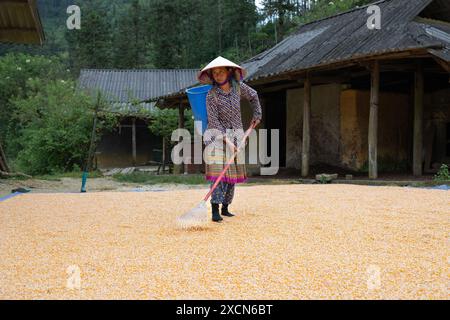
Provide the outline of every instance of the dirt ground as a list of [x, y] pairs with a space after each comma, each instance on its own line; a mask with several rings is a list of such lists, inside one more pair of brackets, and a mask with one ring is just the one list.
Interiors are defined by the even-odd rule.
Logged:
[[[81, 179], [77, 178], [59, 178], [60, 181], [44, 180], [31, 179], [27, 180], [0, 179], [0, 198], [11, 193], [12, 190], [20, 187], [28, 189], [33, 193], [75, 193], [80, 192], [81, 186]], [[103, 177], [101, 178], [94, 178], [88, 179], [87, 186], [87, 191], [90, 192], [115, 191], [158, 191], [175, 190], [197, 188], [204, 188], [204, 186], [174, 184], [150, 185], [146, 185], [135, 183], [125, 183], [116, 181], [109, 177]]]
[[[21, 187], [29, 190], [33, 193], [79, 193], [81, 186], [81, 178], [74, 178], [65, 177], [57, 179], [60, 181], [31, 179], [26, 180], [0, 179], [0, 198], [4, 197], [10, 194], [13, 190]], [[110, 177], [103, 177], [99, 178], [89, 178], [87, 184], [87, 192], [107, 192], [112, 191], [116, 192], [137, 191], [163, 191], [193, 189], [204, 189], [208, 185], [194, 185], [172, 184], [165, 183], [163, 184], [146, 184], [122, 182], [117, 181]], [[414, 181], [414, 177], [394, 176], [388, 176], [384, 175], [384, 180], [378, 180], [372, 181], [356, 179], [352, 182], [356, 184], [393, 185], [411, 185]], [[258, 184], [281, 184], [298, 183], [299, 178], [287, 175], [274, 179], [262, 176], [257, 178], [249, 178]], [[416, 177], [417, 181], [426, 181], [431, 182], [432, 178], [424, 177], [420, 179]], [[349, 181], [342, 180], [342, 175], [340, 180], [336, 183], [345, 183]], [[388, 183], [394, 179], [397, 183]], [[308, 183], [314, 180], [309, 179]], [[242, 186], [248, 186], [247, 183]]]
[[331, 184], [327, 185], [276, 185], [237, 187], [235, 199], [229, 209], [237, 215], [218, 224], [211, 221], [204, 230], [188, 231], [177, 229], [175, 222], [177, 217], [197, 204], [206, 191], [200, 189], [159, 192], [114, 192], [21, 194], [0, 203], [0, 299], [125, 299], [321, 299], [326, 298], [349, 299], [449, 299], [449, 259], [450, 199], [448, 191], [397, 187], [381, 187]]

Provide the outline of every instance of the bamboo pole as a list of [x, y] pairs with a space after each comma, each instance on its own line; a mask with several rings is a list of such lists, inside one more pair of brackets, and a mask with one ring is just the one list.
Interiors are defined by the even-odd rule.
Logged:
[[86, 160], [83, 172], [82, 181], [81, 191], [79, 191], [83, 193], [86, 192], [86, 183], [88, 174], [92, 167], [92, 163], [96, 146], [96, 132], [98, 115], [99, 109], [100, 111], [101, 97], [99, 93], [97, 97], [97, 102], [95, 108], [93, 120], [93, 125], [91, 134], [90, 145], [87, 160]]

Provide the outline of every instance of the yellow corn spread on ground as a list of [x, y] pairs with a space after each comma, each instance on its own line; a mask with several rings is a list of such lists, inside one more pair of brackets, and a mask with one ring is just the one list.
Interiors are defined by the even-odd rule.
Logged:
[[379, 187], [331, 184], [318, 185], [238, 186], [230, 211], [237, 215], [218, 224], [212, 222], [202, 231], [186, 231], [176, 228], [175, 218], [197, 205], [208, 189], [159, 192], [106, 192], [79, 194], [23, 194], [0, 203], [0, 299], [258, 299], [320, 299], [325, 298], [356, 299], [430, 299], [449, 299], [449, 261], [450, 199], [448, 191], [392, 187]]

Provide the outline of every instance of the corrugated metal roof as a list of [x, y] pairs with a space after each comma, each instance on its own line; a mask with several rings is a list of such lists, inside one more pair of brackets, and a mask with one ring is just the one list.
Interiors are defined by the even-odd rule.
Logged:
[[450, 63], [450, 23], [428, 19], [418, 18], [414, 22], [410, 24], [415, 25], [421, 28], [421, 35], [417, 37], [418, 41], [424, 38], [431, 38], [435, 40], [439, 40], [440, 43], [444, 45], [444, 47], [439, 49], [429, 49], [428, 52], [437, 57], [449, 63]]
[[438, 55], [442, 58], [450, 47], [450, 43], [446, 42], [448, 34], [443, 26], [435, 23], [432, 30], [427, 22], [417, 22], [413, 20], [434, 1], [432, 0], [385, 0], [374, 3], [381, 8], [381, 30], [370, 30], [367, 26], [367, 21], [370, 15], [367, 11], [368, 6], [354, 9], [340, 14], [303, 25], [293, 34], [275, 46], [244, 62], [243, 66], [248, 70], [246, 81], [250, 81], [293, 71], [307, 70], [314, 67], [352, 60], [356, 58], [392, 52], [400, 52], [414, 49], [433, 48], [429, 53]]
[[0, 42], [13, 43], [38, 44], [42, 44], [45, 39], [43, 29], [35, 0], [0, 0]]
[[141, 113], [142, 111], [149, 112], [153, 111], [155, 107], [156, 103], [154, 102], [145, 103], [145, 102], [135, 104], [131, 103], [123, 102], [114, 102], [110, 104], [110, 108], [109, 111], [120, 113], [128, 114]]
[[[94, 69], [83, 69], [81, 71], [78, 83], [78, 87], [91, 93], [100, 90], [109, 102], [128, 103], [133, 100], [142, 101], [154, 101], [160, 97], [175, 94], [198, 83], [196, 77], [198, 70], [194, 69], [160, 69], [132, 70], [116, 70]], [[150, 107], [154, 106], [149, 104]]]

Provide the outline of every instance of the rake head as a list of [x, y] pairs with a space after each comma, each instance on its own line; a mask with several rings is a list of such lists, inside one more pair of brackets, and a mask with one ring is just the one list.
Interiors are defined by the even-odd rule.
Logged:
[[195, 207], [189, 211], [178, 217], [176, 221], [178, 226], [183, 229], [200, 228], [204, 227], [208, 222], [208, 209], [206, 205], [206, 201], [203, 200]]

